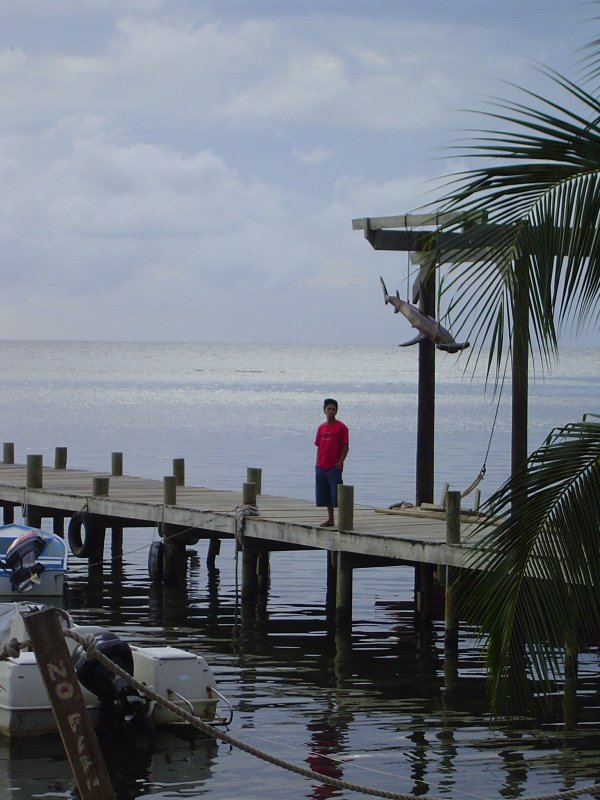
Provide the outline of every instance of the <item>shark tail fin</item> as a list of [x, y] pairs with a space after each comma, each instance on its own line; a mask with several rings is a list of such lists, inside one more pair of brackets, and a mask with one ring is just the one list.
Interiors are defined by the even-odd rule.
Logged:
[[380, 275], [380, 281], [383, 291], [385, 304], [387, 305], [389, 301], [388, 300], [388, 293], [387, 288], [384, 281], [382, 277]]

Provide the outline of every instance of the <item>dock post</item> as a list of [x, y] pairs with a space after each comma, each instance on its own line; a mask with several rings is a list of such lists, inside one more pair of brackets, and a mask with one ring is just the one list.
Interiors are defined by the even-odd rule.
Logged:
[[[166, 586], [185, 586], [186, 580], [186, 571], [187, 567], [185, 542], [182, 537], [178, 536], [179, 530], [176, 525], [163, 524], [163, 581]], [[176, 476], [163, 476], [163, 502], [166, 507], [176, 505]]]
[[176, 496], [177, 492], [176, 487], [176, 478], [173, 476], [163, 476], [163, 505], [176, 505]]
[[354, 486], [339, 484], [337, 488], [338, 514], [338, 529], [342, 531], [353, 531], [354, 492]]
[[416, 566], [415, 573], [415, 622], [418, 630], [422, 630], [432, 623], [433, 593], [433, 581], [434, 565], [425, 563], [420, 563]]
[[243, 602], [254, 602], [258, 594], [258, 550], [249, 540], [244, 539], [242, 546], [242, 578], [241, 597]]
[[[33, 489], [42, 488], [43, 484], [43, 456], [39, 454], [27, 454], [27, 460], [26, 483], [26, 489]], [[27, 504], [25, 512], [26, 523], [34, 527], [41, 527], [42, 513], [41, 508]]]
[[243, 505], [248, 505], [255, 506], [257, 501], [257, 488], [256, 483], [252, 482], [243, 482], [242, 497], [242, 501]]
[[353, 576], [352, 567], [349, 560], [348, 554], [341, 551], [337, 553], [337, 559], [336, 604], [336, 626], [341, 627], [347, 627], [351, 624], [352, 618], [352, 590]]
[[209, 570], [215, 569], [216, 556], [220, 554], [220, 539], [213, 535], [209, 540], [209, 542], [206, 560], [206, 565]]
[[335, 620], [337, 581], [337, 552], [328, 550], [326, 551], [326, 620], [328, 629], [335, 628]]
[[[114, 566], [122, 567], [121, 563], [123, 554], [123, 525], [111, 525], [111, 559]], [[111, 452], [111, 477], [119, 477], [123, 476], [123, 453], [119, 451]]]
[[55, 450], [54, 465], [54, 469], [59, 470], [65, 470], [67, 466], [67, 447], [56, 447]]
[[185, 460], [182, 458], [174, 458], [172, 464], [173, 462], [173, 477], [175, 478], [175, 482], [177, 486], [185, 486]]
[[111, 476], [123, 476], [123, 452], [111, 452]]
[[[454, 585], [456, 580], [456, 568], [447, 567], [447, 571], [445, 595], [445, 648], [458, 649], [458, 622], [456, 589]], [[459, 544], [461, 536], [460, 525], [460, 511], [461, 493], [457, 491], [448, 491], [447, 496], [446, 529], [446, 544]]]
[[28, 454], [27, 459], [27, 467], [26, 484], [27, 488], [42, 488], [43, 484], [43, 456], [38, 454]]
[[93, 479], [93, 484], [92, 493], [94, 497], [105, 496], [109, 495], [109, 478], [104, 476], [94, 476]]
[[257, 560], [257, 595], [264, 596], [268, 594], [270, 571], [270, 563], [269, 552], [266, 550], [262, 550], [258, 553]]
[[[448, 691], [456, 686], [458, 681], [458, 641], [459, 625], [457, 603], [457, 590], [455, 584], [457, 576], [457, 571], [456, 567], [446, 566], [445, 604], [444, 655], [444, 664], [445, 686]], [[461, 539], [460, 520], [461, 495], [459, 491], [448, 491], [446, 507], [446, 544], [459, 544]]]
[[[3, 445], [3, 464], [14, 464], [14, 443], [5, 442]], [[14, 523], [14, 506], [10, 504], [5, 504], [3, 507], [3, 520], [4, 524], [9, 524]]]
[[262, 486], [262, 469], [255, 467], [247, 467], [247, 477], [246, 479], [248, 483], [254, 483], [256, 487], [256, 494], [259, 495], [261, 494]]
[[24, 617], [27, 632], [31, 640], [43, 682], [51, 704], [55, 720], [82, 800], [114, 799], [115, 795], [110, 779], [82, 693], [55, 609], [47, 609], [28, 613]]

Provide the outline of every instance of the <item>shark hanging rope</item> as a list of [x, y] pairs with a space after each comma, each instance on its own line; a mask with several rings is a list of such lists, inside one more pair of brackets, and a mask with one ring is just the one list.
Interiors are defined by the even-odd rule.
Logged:
[[451, 334], [438, 321], [423, 313], [417, 308], [408, 302], [400, 298], [398, 290], [395, 296], [389, 295], [382, 277], [380, 277], [381, 285], [383, 290], [385, 303], [394, 306], [394, 313], [402, 313], [410, 323], [412, 327], [419, 331], [418, 335], [413, 339], [400, 345], [403, 347], [415, 344], [428, 339], [432, 341], [438, 349], [451, 353], [455, 353], [470, 346], [468, 342], [457, 343]]

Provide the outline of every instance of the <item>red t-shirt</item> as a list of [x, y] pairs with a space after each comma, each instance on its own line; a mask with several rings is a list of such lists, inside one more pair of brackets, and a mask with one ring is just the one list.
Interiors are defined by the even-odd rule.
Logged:
[[339, 420], [336, 420], [332, 423], [324, 422], [318, 428], [314, 444], [318, 447], [317, 454], [316, 466], [323, 469], [330, 469], [336, 466], [344, 447], [349, 445], [349, 434], [347, 426]]

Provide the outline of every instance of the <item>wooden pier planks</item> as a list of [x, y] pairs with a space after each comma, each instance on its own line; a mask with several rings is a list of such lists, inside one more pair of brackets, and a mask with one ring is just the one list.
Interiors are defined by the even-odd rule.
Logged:
[[[147, 522], [151, 524], [165, 523], [193, 528], [201, 528], [229, 537], [235, 534], [236, 510], [242, 503], [242, 492], [178, 485], [175, 505], [164, 505], [163, 481], [130, 476], [70, 469], [43, 468], [43, 487], [34, 489], [27, 488], [27, 467], [22, 464], [0, 464], [0, 502], [23, 504], [70, 514], [85, 508], [92, 512], [119, 519], [126, 527], [126, 520]], [[334, 528], [319, 528], [324, 512], [308, 501], [260, 494], [257, 501], [259, 516], [246, 518], [245, 534], [254, 538], [286, 545], [332, 550], [418, 563], [441, 564], [464, 567], [467, 545], [446, 545], [446, 522], [443, 514], [422, 513], [414, 509], [387, 512], [383, 509], [355, 505], [353, 531], [339, 531]], [[99, 477], [109, 478], [109, 495], [93, 496], [93, 481]], [[471, 521], [463, 527], [463, 542], [465, 532], [474, 525]]]

